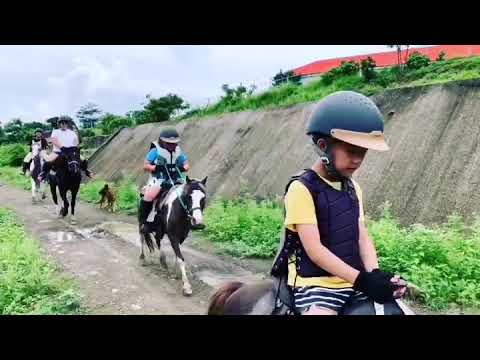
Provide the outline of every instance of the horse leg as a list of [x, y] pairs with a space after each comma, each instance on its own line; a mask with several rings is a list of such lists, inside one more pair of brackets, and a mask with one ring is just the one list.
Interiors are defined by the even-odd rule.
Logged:
[[35, 204], [36, 202], [36, 184], [32, 177], [31, 179], [31, 187], [32, 199], [32, 203]]
[[39, 190], [41, 194], [41, 199], [44, 200], [46, 199], [45, 184], [42, 182], [40, 182], [39, 185]]
[[145, 256], [144, 254], [144, 250], [145, 242], [144, 235], [140, 230], [139, 232], [141, 247], [141, 253], [139, 257], [139, 261], [141, 266], [146, 266]]
[[188, 296], [192, 295], [192, 288], [187, 276], [185, 262], [182, 254], [180, 250], [180, 247], [179, 242], [177, 238], [169, 235], [170, 242], [176, 256], [176, 260], [180, 268], [182, 276], [183, 286], [183, 295]]
[[76, 224], [75, 212], [76, 198], [78, 190], [78, 187], [75, 186], [71, 191], [72, 196], [71, 201], [71, 224]]
[[61, 210], [60, 206], [58, 202], [57, 191], [57, 186], [55, 181], [51, 178], [50, 179], [50, 188], [53, 202], [54, 202], [56, 210], [56, 215], [59, 215]]
[[67, 198], [67, 194], [65, 189], [64, 188], [60, 188], [60, 196], [63, 202], [63, 206], [60, 212], [60, 214], [63, 218], [64, 217], [68, 214], [69, 204]]
[[161, 245], [161, 241], [164, 235], [163, 231], [159, 230], [158, 231], [154, 233], [156, 234], [154, 236], [156, 240], [157, 244], [160, 253], [159, 262], [160, 260], [160, 265], [166, 270], [168, 269], [168, 265], [167, 265], [165, 252], [162, 250]]

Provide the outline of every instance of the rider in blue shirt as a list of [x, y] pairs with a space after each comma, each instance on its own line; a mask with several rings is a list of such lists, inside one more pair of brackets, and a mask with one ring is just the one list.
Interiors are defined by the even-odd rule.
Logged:
[[140, 230], [143, 232], [149, 232], [146, 226], [148, 217], [152, 209], [153, 202], [158, 196], [162, 190], [167, 190], [174, 184], [182, 181], [183, 174], [189, 170], [188, 158], [178, 144], [180, 140], [178, 132], [173, 128], [167, 128], [161, 131], [158, 142], [153, 142], [144, 162], [144, 170], [151, 174], [145, 190], [143, 198], [140, 202], [139, 213]]

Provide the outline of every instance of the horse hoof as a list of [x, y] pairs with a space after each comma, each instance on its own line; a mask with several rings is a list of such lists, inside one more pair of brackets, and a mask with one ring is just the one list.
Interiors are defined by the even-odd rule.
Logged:
[[77, 222], [75, 219], [71, 219], [70, 222], [73, 226], [74, 225], [78, 223]]
[[160, 264], [162, 267], [163, 268], [166, 270], [168, 270], [167, 262], [166, 261], [165, 257], [160, 257]]
[[192, 294], [193, 293], [191, 288], [183, 288], [183, 295], [187, 297], [191, 296]]
[[139, 259], [139, 265], [143, 267], [145, 267], [147, 264], [145, 258], [145, 257], [140, 256]]

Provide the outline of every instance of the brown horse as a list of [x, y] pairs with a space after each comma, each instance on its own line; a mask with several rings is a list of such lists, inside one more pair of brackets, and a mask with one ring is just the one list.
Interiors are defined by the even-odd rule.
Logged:
[[[285, 279], [275, 279], [261, 281], [251, 284], [247, 284], [240, 282], [229, 282], [225, 284], [214, 293], [210, 299], [207, 312], [208, 315], [282, 315], [293, 314], [298, 315], [294, 308], [293, 301], [293, 296], [286, 283]], [[367, 299], [368, 300], [353, 300], [346, 304], [339, 314], [342, 315], [414, 315], [414, 313], [402, 300], [398, 299], [383, 304], [379, 304]]]

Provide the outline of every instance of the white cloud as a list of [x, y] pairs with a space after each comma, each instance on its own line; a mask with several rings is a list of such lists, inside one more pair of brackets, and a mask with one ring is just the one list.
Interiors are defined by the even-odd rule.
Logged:
[[202, 104], [221, 95], [221, 84], [237, 85], [241, 82], [245, 85], [255, 84], [261, 88], [269, 85], [271, 77], [280, 69], [287, 70], [323, 58], [352, 55], [387, 50], [383, 45], [301, 46], [297, 45], [279, 46], [263, 45], [185, 46], [0, 46], [0, 121], [4, 122], [14, 117], [19, 117], [27, 121], [42, 120], [54, 115], [66, 113], [72, 115], [87, 102], [95, 102], [105, 111], [122, 114], [130, 110], [141, 108], [145, 95], [162, 96], [169, 92], [176, 93], [195, 105]]

